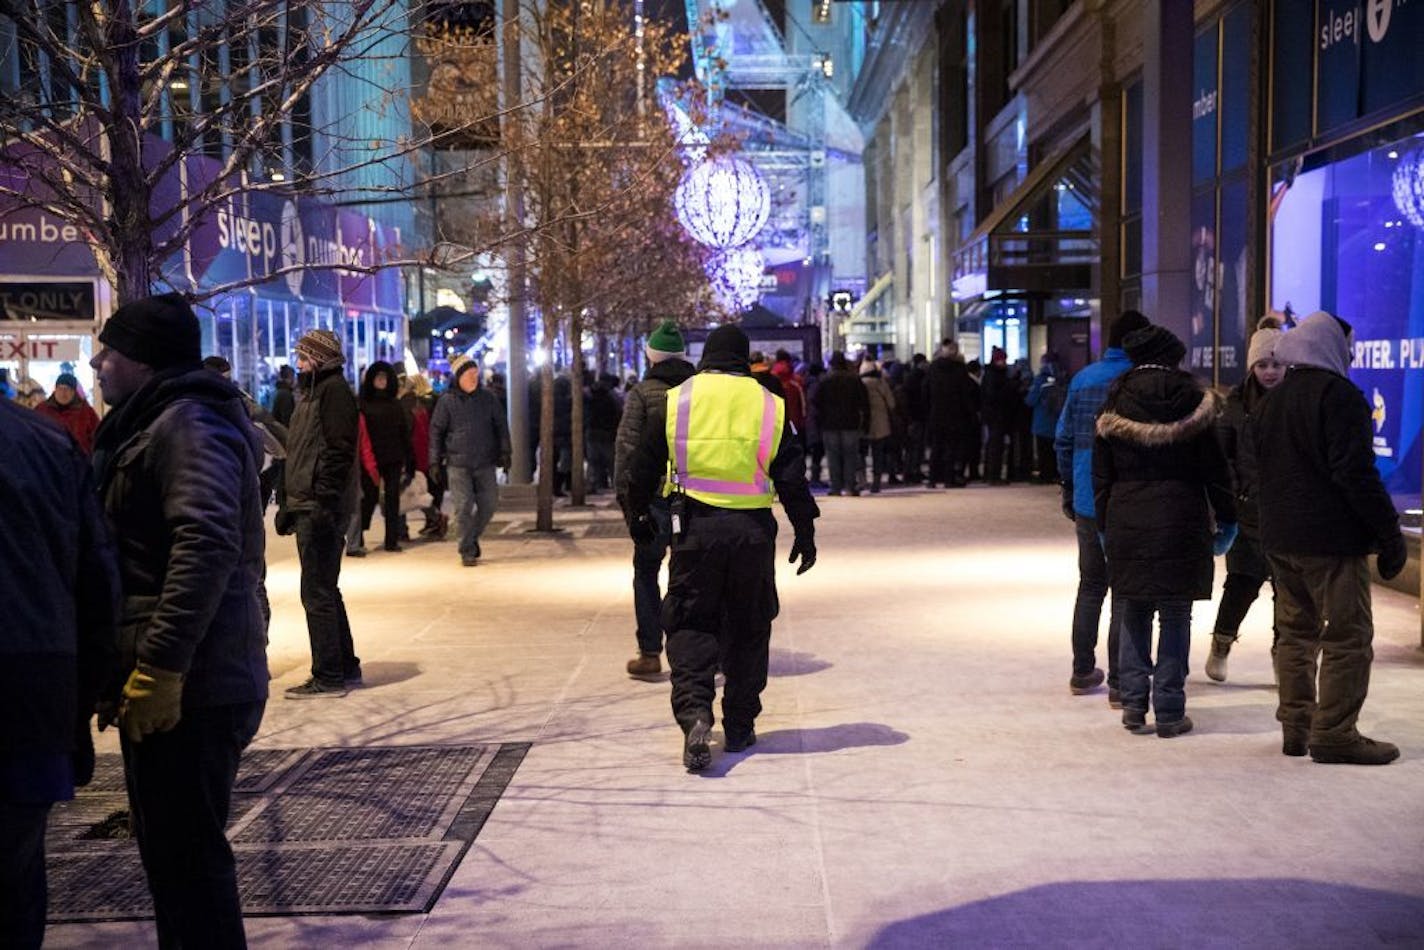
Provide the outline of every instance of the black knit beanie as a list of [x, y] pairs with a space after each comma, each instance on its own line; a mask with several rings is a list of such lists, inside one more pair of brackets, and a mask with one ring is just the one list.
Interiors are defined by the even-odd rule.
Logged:
[[1186, 355], [1186, 346], [1172, 332], [1161, 326], [1150, 326], [1134, 331], [1126, 336], [1122, 344], [1134, 366], [1150, 364], [1172, 367], [1176, 367]]
[[749, 360], [750, 348], [749, 339], [741, 329], [734, 325], [723, 325], [713, 330], [709, 335], [704, 345], [702, 362], [725, 360], [729, 358], [745, 361]]
[[105, 323], [99, 334], [100, 343], [135, 361], [157, 370], [180, 366], [198, 367], [201, 363], [201, 330], [196, 316], [184, 297], [176, 292], [149, 297], [121, 306]]
[[1130, 333], [1150, 326], [1150, 322], [1141, 312], [1134, 310], [1125, 310], [1110, 327], [1107, 345], [1112, 348], [1123, 348], [1126, 337]]

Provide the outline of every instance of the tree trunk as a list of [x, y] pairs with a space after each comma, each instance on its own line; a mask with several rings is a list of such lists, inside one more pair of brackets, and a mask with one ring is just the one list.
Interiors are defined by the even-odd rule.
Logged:
[[105, 53], [113, 91], [112, 120], [106, 128], [110, 167], [107, 182], [112, 261], [116, 281], [115, 294], [120, 305], [148, 296], [152, 290], [155, 267], [150, 199], [151, 193], [142, 155], [142, 136], [137, 132], [143, 108], [139, 58], [140, 45], [130, 2], [119, 0], [108, 21], [109, 48]]
[[543, 345], [548, 356], [539, 368], [540, 384], [540, 423], [538, 477], [536, 512], [536, 530], [547, 532], [555, 530], [553, 519], [553, 499], [556, 458], [554, 442], [554, 378], [553, 351], [557, 330], [557, 319], [546, 310], [543, 315], [544, 333]]
[[585, 401], [584, 396], [585, 368], [581, 345], [584, 319], [576, 309], [570, 316], [570, 341], [571, 356], [570, 377], [572, 392], [572, 416], [571, 423], [572, 445], [572, 467], [570, 485], [572, 506], [584, 506], [586, 502], [584, 416]]

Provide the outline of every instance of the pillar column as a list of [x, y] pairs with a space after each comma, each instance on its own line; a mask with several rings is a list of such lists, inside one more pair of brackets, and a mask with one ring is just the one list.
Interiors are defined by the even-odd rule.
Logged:
[[1186, 342], [1190, 337], [1192, 266], [1190, 243], [1194, 18], [1192, 0], [1158, 0], [1144, 5], [1143, 256], [1142, 290], [1143, 310], [1152, 322], [1169, 328]]

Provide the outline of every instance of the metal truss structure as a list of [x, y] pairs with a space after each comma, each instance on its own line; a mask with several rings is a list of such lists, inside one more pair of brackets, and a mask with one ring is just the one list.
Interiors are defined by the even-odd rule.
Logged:
[[[824, 54], [791, 53], [785, 36], [761, 0], [744, 0], [724, 10], [716, 0], [685, 0], [693, 59], [698, 78], [708, 90], [713, 121], [739, 134], [743, 139], [742, 154], [762, 171], [772, 185], [774, 208], [765, 244], [785, 247], [793, 229], [804, 235], [804, 256], [818, 265], [827, 262], [829, 254], [827, 207], [826, 97], [830, 94]], [[798, 128], [725, 101], [725, 92], [734, 89], [782, 89], [788, 93], [787, 114], [801, 117]], [[793, 203], [798, 213], [788, 214]]]

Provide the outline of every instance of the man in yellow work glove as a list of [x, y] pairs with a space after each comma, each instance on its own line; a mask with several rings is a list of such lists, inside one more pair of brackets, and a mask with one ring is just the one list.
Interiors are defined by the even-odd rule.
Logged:
[[140, 742], [146, 734], [156, 732], [168, 732], [180, 722], [183, 685], [183, 674], [160, 669], [140, 661], [129, 676], [123, 689], [119, 717], [126, 738], [132, 742]]
[[98, 484], [117, 549], [124, 601], [119, 636], [120, 669], [127, 682], [107, 700], [117, 705], [132, 823], [153, 898], [159, 946], [244, 947], [245, 943], [233, 856], [224, 832], [240, 754], [259, 728], [268, 691], [265, 627], [256, 590], [263, 571], [265, 535], [258, 477], [263, 458], [262, 441], [248, 418], [241, 390], [230, 381], [202, 368], [199, 323], [185, 299], [175, 293], [127, 303], [106, 321], [98, 336], [103, 348], [92, 360], [103, 398], [112, 407], [97, 431], [94, 461]]

